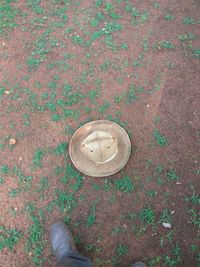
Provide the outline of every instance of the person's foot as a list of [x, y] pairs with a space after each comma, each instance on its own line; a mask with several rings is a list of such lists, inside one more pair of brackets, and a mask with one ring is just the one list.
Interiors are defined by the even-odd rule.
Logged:
[[50, 229], [51, 235], [51, 241], [54, 255], [55, 255], [57, 261], [59, 261], [62, 257], [67, 255], [70, 253], [75, 252], [77, 251], [75, 245], [74, 240], [68, 228], [63, 221], [64, 220], [57, 220], [51, 227], [51, 231]]
[[145, 264], [139, 261], [140, 262], [137, 262], [131, 265], [131, 267], [147, 267]]

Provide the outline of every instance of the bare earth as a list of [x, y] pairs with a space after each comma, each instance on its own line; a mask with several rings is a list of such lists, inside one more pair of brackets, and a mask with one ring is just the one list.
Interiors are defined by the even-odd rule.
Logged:
[[[0, 266], [16, 267], [41, 266], [52, 266], [54, 261], [51, 251], [49, 236], [50, 225], [58, 218], [64, 218], [75, 237], [78, 249], [92, 260], [94, 266], [110, 266], [129, 267], [133, 261], [142, 260], [149, 266], [162, 266], [195, 267], [200, 266], [200, 219], [199, 215], [200, 193], [200, 107], [200, 64], [200, 41], [199, 37], [200, 17], [200, 4], [198, 0], [178, 1], [165, 0], [159, 1], [125, 1], [121, 0], [101, 1], [82, 1], [59, 0], [43, 1], [19, 0], [9, 4], [12, 8], [17, 7], [18, 11], [13, 18], [16, 25], [12, 30], [10, 25], [3, 27], [0, 38], [0, 195], [1, 225], [7, 229], [17, 229], [21, 236], [11, 249], [1, 245]], [[124, 169], [112, 177], [104, 178], [93, 178], [81, 175], [73, 168], [68, 155], [68, 145], [74, 131], [86, 122], [98, 119], [110, 119], [122, 125], [130, 135], [133, 148], [130, 159]], [[162, 222], [171, 223], [171, 229], [167, 229], [162, 226]], [[9, 145], [10, 138], [16, 139], [16, 145]], [[29, 227], [39, 224], [41, 228], [35, 230]], [[37, 247], [40, 251], [37, 255]]]

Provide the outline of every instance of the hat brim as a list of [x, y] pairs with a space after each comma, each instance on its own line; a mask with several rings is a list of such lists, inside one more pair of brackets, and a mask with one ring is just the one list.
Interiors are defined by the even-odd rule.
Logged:
[[[109, 176], [114, 174], [124, 167], [128, 160], [131, 152], [131, 143], [128, 135], [124, 129], [117, 124], [111, 121], [105, 120], [96, 120], [98, 121], [93, 121], [86, 124], [79, 128], [74, 134], [70, 142], [69, 148], [69, 152], [71, 160], [75, 167], [81, 172], [89, 176], [96, 177], [104, 177]], [[92, 161], [86, 157], [86, 155], [82, 152], [80, 148], [83, 141], [87, 136], [94, 131], [105, 131], [116, 137], [118, 141], [118, 154], [110, 161], [106, 163], [102, 164], [97, 164]]]

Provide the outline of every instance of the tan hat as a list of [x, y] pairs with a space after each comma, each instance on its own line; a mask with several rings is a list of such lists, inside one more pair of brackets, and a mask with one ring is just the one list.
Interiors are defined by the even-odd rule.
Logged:
[[97, 121], [93, 121], [84, 125], [77, 130], [73, 136], [70, 142], [69, 151], [70, 156], [73, 163], [78, 170], [87, 175], [97, 177], [103, 177], [111, 175], [117, 172], [124, 167], [128, 160], [130, 155], [131, 149], [131, 145], [130, 140], [126, 131], [117, 124], [111, 121], [105, 120], [99, 120]]

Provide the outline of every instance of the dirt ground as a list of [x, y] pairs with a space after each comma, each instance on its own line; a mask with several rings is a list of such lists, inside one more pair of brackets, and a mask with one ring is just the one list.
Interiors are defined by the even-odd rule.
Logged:
[[[127, 267], [137, 260], [142, 260], [149, 266], [162, 266], [195, 267], [200, 266], [200, 152], [200, 74], [200, 38], [200, 4], [198, 0], [178, 1], [168, 0], [152, 1], [134, 0], [86, 1], [57, 0], [43, 1], [24, 0], [12, 1], [5, 0], [0, 3], [2, 22], [0, 22], [0, 196], [1, 219], [0, 238], [0, 266], [18, 267], [39, 266], [50, 266], [54, 264], [49, 235], [50, 226], [56, 219], [63, 218], [73, 233], [79, 251], [90, 258], [95, 266], [112, 266]], [[130, 158], [124, 169], [111, 177], [103, 178], [92, 178], [81, 174], [73, 167], [68, 154], [68, 145], [74, 131], [86, 122], [99, 119], [107, 119], [115, 121], [125, 128], [131, 138], [132, 150]], [[8, 144], [11, 138], [16, 139], [16, 145]], [[171, 228], [164, 228], [163, 223], [169, 223]], [[7, 233], [14, 228], [17, 232]]]

